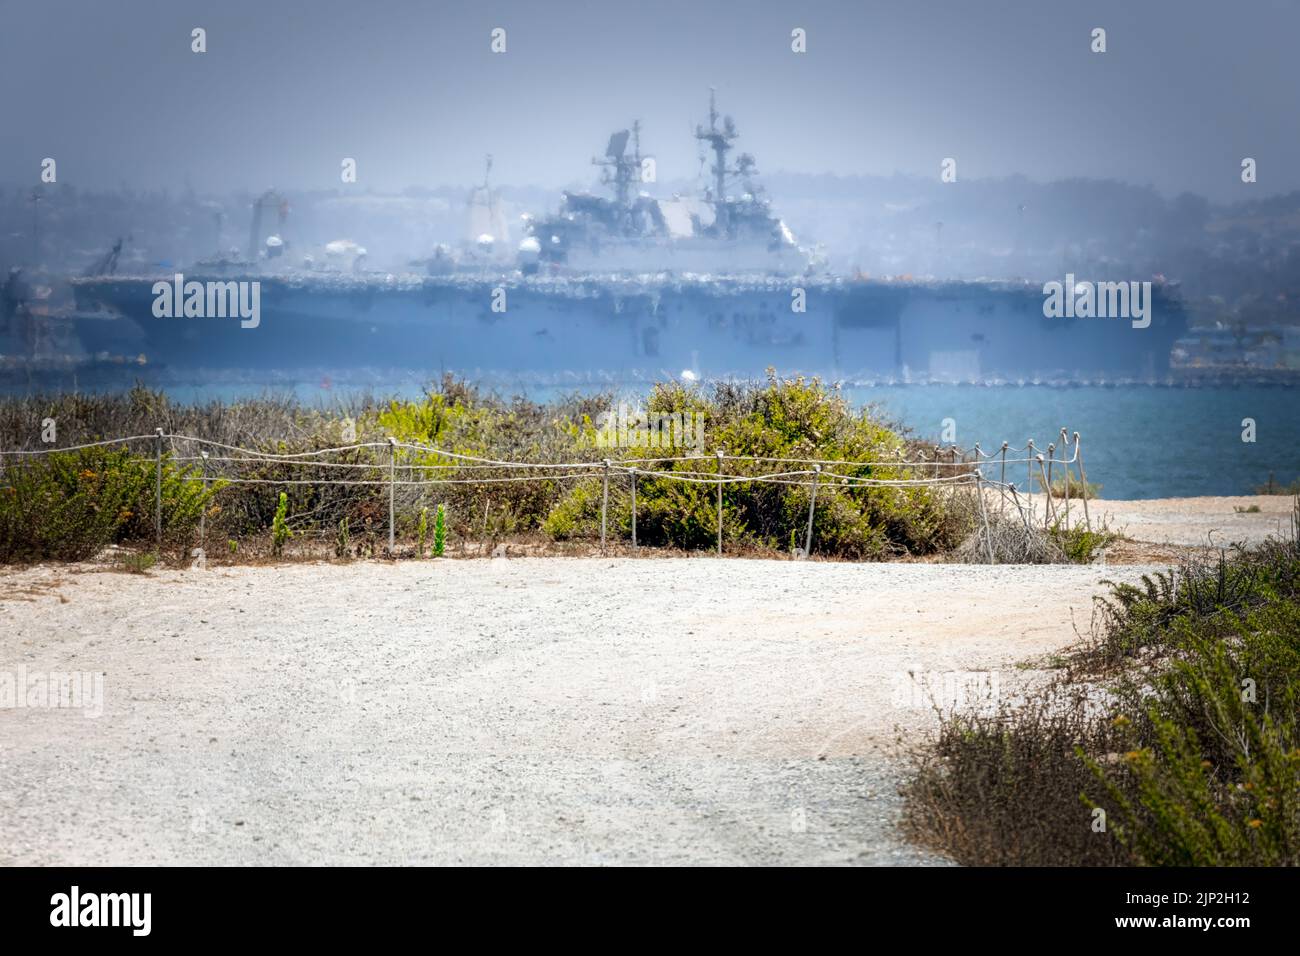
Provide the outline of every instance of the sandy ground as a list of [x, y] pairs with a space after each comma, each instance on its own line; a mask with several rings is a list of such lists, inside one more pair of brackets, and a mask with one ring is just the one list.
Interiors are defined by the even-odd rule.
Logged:
[[[1256, 544], [1268, 537], [1289, 535], [1293, 501], [1289, 495], [1267, 496], [1197, 497], [1129, 501], [1098, 499], [1089, 501], [1089, 514], [1095, 529], [1103, 527], [1122, 535], [1139, 548], [1122, 546], [1113, 549], [1112, 557], [1144, 553], [1159, 557], [1161, 561], [1176, 560], [1190, 549], [1224, 548], [1236, 543]], [[1070, 502], [1069, 522], [1072, 527], [1084, 520], [1082, 503], [1075, 499]], [[1043, 521], [1046, 499], [1040, 492], [1030, 501], [1038, 521]], [[1064, 501], [1054, 498], [1057, 519], [1063, 518]], [[989, 493], [990, 508], [996, 510], [999, 506], [997, 494]]]
[[[875, 864], [944, 862], [898, 839], [898, 744], [932, 728], [934, 715], [908, 672], [955, 682], [1012, 692], [1035, 673], [1017, 665], [1050, 657], [1086, 630], [1101, 578], [1133, 579], [1148, 567], [804, 563], [699, 557], [663, 560], [548, 558], [299, 564], [129, 574], [64, 566], [0, 572], [0, 704], [5, 674], [102, 673], [103, 715], [50, 706], [0, 709], [0, 864], [527, 863]], [[1198, 545], [1209, 527], [1232, 528], [1231, 540], [1269, 534], [1283, 517], [1290, 499], [1221, 499], [1103, 504], [1113, 523], [1149, 541]], [[1236, 513], [1255, 502], [1260, 514]]]
[[103, 716], [51, 708], [0, 710], [0, 864], [298, 863], [939, 863], [897, 839], [895, 728], [910, 737], [934, 719], [906, 674], [997, 670], [1004, 693], [1024, 674], [1015, 664], [1073, 641], [1073, 621], [1085, 628], [1102, 569], [684, 559], [499, 559], [291, 566], [127, 573], [40, 568], [0, 576], [0, 659], [9, 670], [103, 672]]
[[[1090, 505], [1094, 515], [1099, 511], [1110, 528], [1138, 541], [1162, 544], [1221, 547], [1235, 543], [1256, 544], [1268, 537], [1289, 534], [1292, 497], [1279, 496], [1260, 496], [1178, 498], [1141, 501], [1098, 501]], [[1246, 510], [1253, 507], [1261, 509], [1254, 514]], [[1077, 503], [1072, 508], [1072, 517], [1076, 517]]]

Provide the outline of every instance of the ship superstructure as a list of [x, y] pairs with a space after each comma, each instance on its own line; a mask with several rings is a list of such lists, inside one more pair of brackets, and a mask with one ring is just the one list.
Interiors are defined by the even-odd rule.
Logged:
[[730, 160], [738, 134], [732, 117], [720, 117], [711, 93], [708, 126], [698, 126], [694, 136], [712, 152], [711, 179], [700, 197], [653, 198], [643, 187], [654, 181], [655, 161], [641, 152], [639, 121], [611, 135], [604, 156], [593, 159], [612, 197], [566, 191], [558, 213], [528, 223], [534, 243], [530, 248], [542, 265], [576, 274], [633, 274], [682, 273], [731, 275], [754, 274], [802, 274], [808, 270], [809, 257], [799, 249], [789, 228], [773, 214], [757, 180], [757, 161], [745, 152]]

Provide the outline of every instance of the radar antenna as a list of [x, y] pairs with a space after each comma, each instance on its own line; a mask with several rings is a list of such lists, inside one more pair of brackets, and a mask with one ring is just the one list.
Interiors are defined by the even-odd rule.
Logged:
[[[619, 207], [629, 207], [633, 183], [639, 180], [642, 161], [640, 150], [640, 123], [637, 119], [630, 129], [619, 130], [611, 134], [604, 157], [592, 158], [592, 164], [603, 167], [601, 183], [612, 187]], [[632, 151], [630, 155], [626, 152], [630, 138], [632, 142]]]

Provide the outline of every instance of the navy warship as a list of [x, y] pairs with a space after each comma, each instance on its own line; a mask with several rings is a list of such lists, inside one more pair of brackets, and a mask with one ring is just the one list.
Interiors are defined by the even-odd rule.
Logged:
[[[654, 197], [654, 161], [641, 153], [639, 124], [613, 134], [597, 164], [605, 192], [566, 192], [556, 212], [523, 219], [522, 239], [512, 246], [488, 179], [470, 196], [485, 230], [462, 250], [440, 247], [405, 273], [368, 272], [361, 247], [341, 243], [324, 258], [290, 265], [279, 237], [260, 238], [262, 209], [284, 208], [282, 198], [270, 192], [256, 203], [248, 258], [231, 254], [164, 276], [89, 275], [73, 280], [79, 334], [88, 353], [137, 355], [146, 364], [219, 377], [222, 371], [394, 369], [541, 384], [762, 376], [766, 369], [853, 381], [876, 381], [1161, 380], [1168, 374], [1171, 347], [1187, 327], [1185, 313], [1172, 289], [1158, 283], [1149, 290], [1149, 324], [1080, 315], [1046, 315], [1042, 283], [892, 279], [831, 274], [775, 213], [760, 183], [754, 157], [734, 151], [738, 133], [732, 118], [720, 116], [711, 96], [708, 121], [695, 129], [703, 162], [711, 161], [707, 185], [691, 196]], [[236, 294], [256, 284], [256, 321], [236, 314]]]

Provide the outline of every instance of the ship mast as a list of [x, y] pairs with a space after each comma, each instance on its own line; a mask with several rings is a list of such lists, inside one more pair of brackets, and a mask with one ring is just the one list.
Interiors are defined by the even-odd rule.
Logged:
[[485, 157], [485, 169], [483, 183], [470, 189], [467, 204], [468, 226], [468, 239], [475, 242], [483, 234], [491, 235], [495, 242], [508, 242], [508, 229], [500, 202], [500, 195], [491, 187], [491, 173], [493, 166], [493, 157], [489, 153]]
[[713, 195], [711, 199], [714, 205], [718, 223], [725, 231], [726, 203], [726, 184], [728, 175], [738, 173], [739, 170], [727, 168], [727, 154], [732, 148], [732, 142], [738, 135], [731, 117], [724, 117], [721, 130], [718, 126], [719, 115], [716, 109], [716, 90], [710, 87], [709, 127], [697, 126], [695, 137], [706, 143], [714, 152], [715, 159], [711, 170], [714, 178]]
[[471, 209], [476, 206], [482, 206], [489, 210], [489, 215], [494, 202], [494, 198], [490, 184], [490, 175], [493, 164], [493, 158], [491, 154], [485, 154], [485, 170], [483, 184], [477, 187], [471, 187], [468, 203]]

